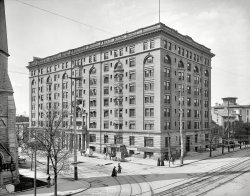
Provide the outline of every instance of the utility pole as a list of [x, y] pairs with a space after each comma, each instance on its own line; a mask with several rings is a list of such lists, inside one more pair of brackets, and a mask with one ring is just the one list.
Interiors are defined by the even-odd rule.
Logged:
[[77, 160], [77, 140], [76, 125], [76, 82], [81, 80], [81, 77], [69, 77], [69, 78], [74, 80], [75, 81], [74, 84], [75, 85], [74, 92], [74, 114], [73, 118], [74, 124], [74, 180], [78, 180], [78, 175]]
[[228, 152], [230, 152], [230, 148], [229, 139], [230, 135], [229, 130], [229, 102], [228, 100], [228, 105], [227, 110], [228, 108], [228, 114], [227, 127], [227, 134], [228, 142], [227, 140], [228, 148]]
[[170, 135], [168, 132], [168, 153], [169, 167], [170, 167], [171, 151], [171, 147], [170, 144], [171, 138], [170, 140]]
[[160, 22], [160, 0], [159, 1], [159, 24]]
[[35, 145], [34, 160], [35, 158], [34, 165], [35, 170], [34, 173], [34, 196], [38, 195], [36, 194], [37, 192], [36, 180], [37, 176], [37, 168], [36, 164], [37, 154], [37, 141], [36, 143], [37, 139], [36, 141], [37, 135], [37, 131], [35, 128]]
[[181, 153], [180, 160], [180, 164], [183, 165], [184, 150], [184, 144], [183, 137], [182, 122], [182, 91], [181, 93], [182, 89], [180, 87], [180, 100], [179, 98], [180, 102], [180, 133], [181, 147]]

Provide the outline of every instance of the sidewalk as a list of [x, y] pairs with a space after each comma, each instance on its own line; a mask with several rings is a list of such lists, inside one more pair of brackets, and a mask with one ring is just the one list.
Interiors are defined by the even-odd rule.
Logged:
[[[60, 176], [58, 179], [58, 196], [73, 195], [84, 191], [90, 187], [89, 183], [83, 180], [79, 179], [78, 181], [74, 181], [72, 178]], [[212, 157], [209, 157], [209, 151], [204, 152], [200, 153], [196, 152], [189, 152], [184, 158], [184, 164], [180, 166], [180, 160], [176, 160], [174, 164], [170, 163], [170, 168], [182, 167], [189, 164], [197, 162], [203, 160], [221, 156], [222, 154], [222, 150], [223, 149], [219, 148], [212, 152]], [[108, 159], [104, 159], [104, 154], [94, 153], [94, 157], [88, 157], [80, 156], [80, 152], [78, 155], [78, 161], [85, 161], [88, 159], [92, 159], [93, 163], [97, 165], [117, 164], [117, 161], [113, 161]], [[126, 163], [131, 163], [141, 165], [148, 165], [157, 167], [157, 160], [151, 159], [146, 159], [131, 157], [126, 157]], [[50, 196], [54, 195], [54, 187], [53, 184], [49, 189], [47, 186], [39, 187], [37, 189], [37, 196]], [[26, 191], [13, 193], [14, 194], [8, 194], [6, 195], [34, 196], [34, 188]], [[23, 175], [29, 177], [34, 177], [34, 172], [29, 169], [20, 169], [19, 172]], [[224, 150], [224, 155], [230, 154], [239, 151], [250, 148], [245, 146], [241, 149], [239, 148], [231, 149], [229, 154], [226, 147]], [[37, 171], [37, 179], [46, 182], [47, 174], [40, 172], [42, 171]], [[165, 166], [162, 167], [168, 167], [168, 161], [165, 161]]]
[[[212, 155], [213, 156], [209, 157], [209, 151], [205, 151], [200, 153], [198, 152], [188, 152], [186, 156], [184, 158], [184, 164], [182, 165], [180, 164], [180, 160], [178, 159], [175, 160], [174, 164], [171, 163], [170, 165], [172, 168], [184, 166], [189, 164], [204, 160], [209, 159], [216, 157], [222, 156], [222, 149], [220, 148], [218, 148], [214, 151], [212, 151]], [[128, 158], [126, 159], [134, 163], [141, 164], [145, 164], [150, 165], [157, 166], [157, 160], [147, 159], [143, 159], [132, 157], [130, 158]], [[240, 149], [239, 147], [238, 147], [233, 150], [234, 149], [230, 148], [230, 152], [228, 154], [228, 149], [226, 148], [224, 148], [224, 155], [225, 155], [242, 150], [249, 148], [248, 145], [246, 148], [245, 146]], [[169, 167], [168, 166], [168, 161], [164, 161], [165, 166]]]
[[[208, 159], [220, 156], [222, 155], [222, 149], [220, 148], [218, 148], [214, 151], [212, 151], [212, 157], [209, 157], [209, 151], [205, 151], [200, 153], [198, 152], [188, 152], [186, 156], [184, 158], [184, 164], [182, 165], [180, 164], [180, 160], [178, 159], [175, 160], [174, 164], [171, 163], [170, 165], [172, 168], [184, 166], [189, 164], [194, 163], [199, 161]], [[157, 166], [157, 160], [155, 160], [151, 158], [144, 158], [146, 159], [140, 158], [132, 157], [129, 157], [125, 158], [125, 159], [128, 164], [130, 162], [135, 164], [144, 165]], [[106, 162], [110, 162], [114, 163], [118, 161], [115, 161], [109, 160], [109, 157], [106, 161], [104, 158], [104, 154], [102, 154], [94, 152], [94, 157], [91, 159], [98, 159], [99, 164], [105, 164]], [[230, 152], [228, 154], [228, 149], [226, 148], [224, 148], [224, 155], [225, 155], [242, 150], [249, 148], [247, 145], [247, 147], [243, 146], [241, 150], [239, 147], [238, 147], [233, 150], [234, 149], [230, 148]], [[164, 161], [165, 167], [168, 167], [168, 161]], [[80, 160], [83, 158], [79, 158]]]
[[[89, 188], [90, 186], [91, 185], [87, 182], [82, 180], [74, 181], [75, 180], [68, 178], [64, 178], [60, 177], [58, 178], [57, 189], [57, 195], [60, 196], [73, 195], [81, 192]], [[53, 185], [49, 188], [46, 186], [41, 187], [37, 187], [37, 196], [53, 196], [54, 194], [54, 185]], [[17, 192], [10, 195], [22, 196], [20, 195], [27, 196], [33, 196], [34, 194], [34, 190], [33, 188], [27, 191]], [[21, 174], [27, 177], [34, 177], [34, 172], [29, 169], [21, 169], [19, 170], [20, 174]], [[46, 182], [47, 174], [45, 174], [39, 171], [37, 171], [37, 179]]]

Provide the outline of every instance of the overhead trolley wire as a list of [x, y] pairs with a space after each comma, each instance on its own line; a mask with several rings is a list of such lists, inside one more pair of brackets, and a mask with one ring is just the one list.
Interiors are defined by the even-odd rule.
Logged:
[[69, 17], [65, 16], [61, 14], [59, 14], [55, 12], [50, 11], [46, 9], [42, 8], [39, 7], [25, 2], [18, 0], [14, 0], [20, 3], [34, 8], [40, 10], [51, 14], [65, 19], [71, 21], [75, 23], [77, 23], [81, 25], [85, 26], [89, 28], [93, 28], [97, 30], [101, 31], [105, 33], [113, 35], [113, 33], [107, 31], [95, 26], [84, 23], [75, 19], [73, 19]]

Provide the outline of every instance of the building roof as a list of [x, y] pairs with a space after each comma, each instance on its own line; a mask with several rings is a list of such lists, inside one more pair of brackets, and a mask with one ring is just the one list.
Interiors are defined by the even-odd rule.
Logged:
[[116, 44], [143, 36], [149, 34], [157, 32], [163, 32], [189, 45], [198, 49], [212, 57], [216, 55], [212, 54], [210, 49], [196, 42], [189, 36], [180, 34], [178, 31], [171, 28], [162, 23], [158, 23], [153, 25], [135, 30], [135, 31], [130, 32], [117, 36], [104, 40], [98, 41], [94, 43], [86, 45], [73, 49], [62, 52], [59, 53], [54, 55], [43, 58], [39, 58], [37, 57], [33, 59], [34, 60], [28, 63], [30, 64], [26, 67], [28, 68], [41, 64], [54, 61], [65, 57], [71, 57], [72, 55], [76, 55], [82, 53], [82, 52], [86, 52], [110, 46], [111, 45]]
[[8, 48], [7, 39], [6, 22], [5, 13], [4, 0], [0, 0], [0, 52], [2, 52], [6, 54], [7, 56], [8, 54]]
[[223, 117], [229, 117], [227, 116], [232, 117], [236, 118], [236, 115], [235, 114], [231, 114], [229, 113], [228, 115], [228, 111], [224, 110], [220, 111], [216, 111], [215, 114], [218, 114]]

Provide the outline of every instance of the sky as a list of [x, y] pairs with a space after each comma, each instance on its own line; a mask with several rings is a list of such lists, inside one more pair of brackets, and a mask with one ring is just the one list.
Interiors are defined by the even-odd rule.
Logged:
[[[46, 57], [57, 53], [105, 39], [144, 27], [155, 24], [159, 22], [159, 0], [5, 0], [5, 6], [9, 51], [10, 55], [9, 60], [9, 73], [14, 90], [14, 96], [17, 110], [17, 114], [29, 115], [29, 89], [28, 62], [32, 61], [34, 56], [39, 57]], [[222, 102], [221, 98], [226, 97], [238, 97], [237, 104], [250, 104], [250, 90], [249, 86], [250, 66], [248, 61], [250, 56], [250, 1], [246, 0], [160, 0], [160, 21], [170, 27], [177, 30], [181, 34], [190, 36], [197, 42], [211, 49], [215, 56], [212, 60], [212, 75], [211, 73], [212, 85], [211, 90], [212, 106]]]

